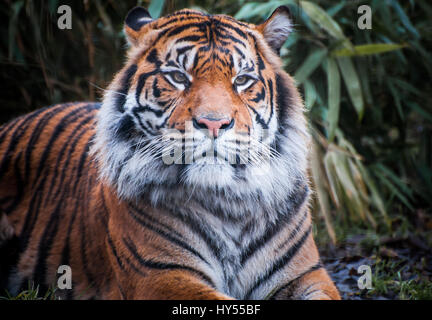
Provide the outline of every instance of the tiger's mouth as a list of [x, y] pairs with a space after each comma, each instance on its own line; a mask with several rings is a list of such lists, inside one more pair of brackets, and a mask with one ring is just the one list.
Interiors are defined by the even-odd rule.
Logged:
[[269, 160], [277, 154], [271, 144], [254, 138], [250, 136], [246, 140], [243, 136], [237, 137], [231, 135], [215, 139], [205, 133], [205, 132], [198, 136], [196, 130], [190, 135], [186, 134], [174, 136], [166, 135], [162, 142], [165, 146], [161, 153], [161, 158], [164, 164], [168, 165], [175, 164], [184, 164], [188, 165], [192, 164], [207, 165], [230, 165], [234, 166], [259, 165]]

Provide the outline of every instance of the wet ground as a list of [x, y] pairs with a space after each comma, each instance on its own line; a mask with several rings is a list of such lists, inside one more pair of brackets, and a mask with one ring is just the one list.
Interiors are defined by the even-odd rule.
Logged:
[[[413, 236], [402, 238], [382, 238], [372, 243], [366, 236], [356, 236], [348, 239], [343, 245], [336, 246], [328, 246], [321, 251], [322, 260], [341, 293], [343, 299], [419, 299], [432, 299], [432, 250], [421, 237]], [[360, 274], [358, 270], [361, 265], [369, 266], [371, 271], [372, 289], [360, 289], [358, 283], [359, 278], [367, 274], [363, 270]]]

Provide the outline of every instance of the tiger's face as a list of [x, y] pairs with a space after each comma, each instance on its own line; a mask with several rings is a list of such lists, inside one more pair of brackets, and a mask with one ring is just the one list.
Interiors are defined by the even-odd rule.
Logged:
[[[100, 153], [103, 174], [116, 184], [120, 195], [135, 195], [153, 188], [183, 185], [192, 189], [214, 190], [229, 189], [258, 190], [260, 185], [271, 188], [277, 175], [281, 176], [292, 184], [304, 171], [306, 137], [303, 118], [301, 114], [301, 101], [290, 77], [282, 70], [278, 52], [291, 30], [289, 15], [286, 7], [280, 7], [261, 25], [246, 24], [224, 15], [211, 16], [192, 10], [183, 10], [154, 21], [144, 8], [134, 8], [126, 19], [125, 30], [130, 46], [127, 65], [116, 77], [107, 91], [99, 118], [96, 146]], [[287, 145], [287, 139], [292, 141], [292, 146]]]

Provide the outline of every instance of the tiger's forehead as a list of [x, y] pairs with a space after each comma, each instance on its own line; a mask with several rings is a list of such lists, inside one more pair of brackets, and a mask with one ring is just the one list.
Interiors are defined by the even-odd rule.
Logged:
[[249, 25], [238, 21], [228, 16], [222, 15], [209, 15], [193, 10], [183, 10], [164, 18], [158, 19], [156, 28], [159, 30], [159, 44], [160, 54], [164, 54], [163, 60], [175, 67], [180, 67], [186, 70], [193, 70], [197, 75], [216, 68], [225, 73], [234, 72], [238, 73], [245, 70], [251, 71], [254, 67], [255, 53], [255, 44], [253, 30], [253, 25]]
[[174, 36], [179, 33], [192, 27], [197, 28], [204, 32], [208, 30], [208, 28], [217, 27], [223, 31], [234, 31], [239, 36], [246, 39], [248, 32], [254, 30], [254, 25], [238, 21], [238, 20], [226, 15], [209, 15], [196, 10], [189, 9], [185, 9], [173, 13], [165, 17], [163, 17], [155, 21], [155, 28], [168, 32], [168, 36]]

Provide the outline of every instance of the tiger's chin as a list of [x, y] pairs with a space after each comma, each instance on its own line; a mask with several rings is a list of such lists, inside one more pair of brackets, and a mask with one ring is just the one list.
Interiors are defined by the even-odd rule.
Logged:
[[198, 162], [187, 165], [183, 170], [183, 173], [181, 179], [184, 184], [192, 188], [200, 187], [206, 189], [212, 189], [219, 190], [234, 186], [237, 182], [235, 178], [235, 168], [227, 162], [217, 161], [216, 159], [215, 163]]

